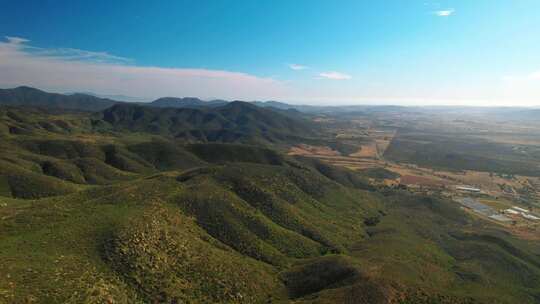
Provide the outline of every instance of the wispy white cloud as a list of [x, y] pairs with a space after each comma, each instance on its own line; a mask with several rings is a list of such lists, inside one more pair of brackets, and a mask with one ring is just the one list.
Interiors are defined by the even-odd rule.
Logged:
[[[424, 81], [418, 83], [405, 78], [385, 79], [384, 82], [371, 85], [359, 76], [351, 81], [339, 81], [353, 78], [349, 75], [335, 71], [316, 73], [318, 79], [333, 79], [337, 81], [296, 81], [282, 82], [273, 78], [259, 77], [245, 73], [219, 70], [172, 68], [141, 66], [132, 61], [103, 52], [94, 52], [70, 49], [46, 49], [35, 47], [26, 39], [18, 37], [10, 37], [0, 41], [0, 87], [13, 87], [21, 85], [27, 85], [58, 92], [92, 92], [104, 95], [119, 95], [143, 97], [147, 100], [163, 96], [195, 96], [203, 98], [215, 97], [228, 99], [251, 100], [280, 100], [299, 103], [324, 104], [382, 103], [389, 104], [424, 104], [511, 105], [540, 105], [540, 69], [533, 69], [529, 72], [491, 80], [486, 82], [446, 83], [434, 83], [427, 86]], [[369, 81], [376, 82], [372, 77], [368, 77]]]
[[323, 72], [319, 74], [319, 76], [326, 79], [339, 80], [347, 80], [352, 79], [352, 76], [339, 72], [334, 71], [330, 71], [328, 72]]
[[303, 65], [297, 64], [290, 64], [288, 65], [290, 69], [295, 70], [304, 70], [308, 68], [308, 67]]
[[128, 59], [103, 52], [97, 52], [65, 48], [57, 49], [47, 49], [35, 47], [29, 44], [27, 39], [16, 37], [6, 37], [5, 41], [0, 43], [0, 86], [6, 87], [24, 85], [28, 85], [50, 90], [61, 91], [90, 91], [102, 94], [117, 94], [152, 98], [163, 96], [194, 96], [205, 98], [217, 96], [221, 98], [250, 100], [255, 99], [280, 98], [287, 89], [284, 84], [271, 78], [265, 78], [239, 72], [204, 69], [169, 68], [146, 66], [138, 66]]
[[101, 63], [128, 63], [133, 61], [127, 58], [118, 56], [112, 55], [106, 52], [96, 52], [77, 49], [69, 48], [63, 48], [47, 49], [32, 47], [27, 50], [34, 55], [46, 57], [56, 57], [64, 60], [87, 61]]
[[435, 15], [441, 17], [448, 17], [454, 14], [455, 13], [455, 9], [448, 9], [446, 10], [439, 10], [434, 12]]
[[7, 36], [5, 37], [8, 43], [13, 44], [22, 44], [30, 41], [28, 40], [23, 38], [10, 36]]
[[32, 46], [28, 44], [29, 40], [24, 38], [16, 37], [6, 36], [6, 42], [0, 42], [3, 43], [4, 47], [9, 47], [26, 53], [33, 56], [57, 58], [68, 61], [68, 60], [77, 61], [85, 61], [97, 63], [128, 63], [133, 61], [127, 58], [113, 55], [106, 52], [99, 52], [70, 48], [43, 48]]

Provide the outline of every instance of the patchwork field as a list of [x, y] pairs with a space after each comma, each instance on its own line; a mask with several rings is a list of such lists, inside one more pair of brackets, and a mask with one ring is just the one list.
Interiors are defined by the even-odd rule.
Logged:
[[[467, 186], [481, 189], [482, 202], [499, 209], [521, 206], [528, 208], [536, 212], [540, 211], [540, 140], [538, 127], [515, 124], [507, 124], [503, 132], [489, 121], [454, 119], [447, 117], [436, 119], [399, 116], [393, 120], [381, 119], [381, 113], [368, 119], [365, 115], [362, 119], [355, 119], [353, 115], [346, 116], [350, 121], [349, 125], [342, 120], [338, 127], [339, 139], [346, 140], [349, 145], [358, 146], [358, 151], [349, 154], [337, 153], [329, 148], [304, 150], [303, 156], [317, 158], [327, 163], [355, 170], [365, 175], [376, 185], [388, 187], [406, 186], [411, 191], [441, 195], [450, 198], [467, 194], [457, 190], [457, 186]], [[486, 218], [482, 219], [503, 227], [515, 235], [528, 239], [535, 239], [540, 230], [537, 223], [518, 217], [511, 223], [502, 223]], [[336, 123], [324, 121], [325, 126], [330, 130], [336, 127]], [[299, 146], [291, 148], [289, 153], [294, 155]], [[383, 170], [376, 173], [372, 170]], [[474, 218], [478, 215], [471, 213]], [[397, 175], [384, 173], [389, 172]]]

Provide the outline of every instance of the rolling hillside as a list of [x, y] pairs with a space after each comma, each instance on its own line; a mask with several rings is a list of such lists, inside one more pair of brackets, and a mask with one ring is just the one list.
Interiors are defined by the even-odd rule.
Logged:
[[[178, 109], [119, 104], [98, 113], [67, 112], [15, 107], [0, 107], [0, 302], [15, 303], [364, 303], [536, 303], [540, 296], [540, 244], [522, 240], [503, 232], [493, 225], [475, 221], [452, 202], [369, 185], [362, 174], [311, 159], [289, 157], [275, 150], [273, 143], [293, 135], [314, 132], [308, 123], [248, 104], [234, 102], [224, 106], [208, 109]], [[241, 135], [231, 143], [223, 137], [187, 139], [178, 133], [196, 130], [207, 137], [210, 132], [233, 132]], [[265, 143], [265, 147], [248, 143], [252, 138]]]
[[265, 109], [243, 102], [232, 102], [223, 106], [212, 108], [155, 108], [143, 106], [124, 104], [118, 104], [102, 112], [96, 117], [107, 123], [115, 130], [135, 132], [145, 132], [170, 136], [187, 141], [216, 142], [226, 142], [271, 143], [285, 142], [300, 135], [307, 136], [314, 135], [314, 126], [308, 121], [301, 118], [292, 118], [270, 109]]

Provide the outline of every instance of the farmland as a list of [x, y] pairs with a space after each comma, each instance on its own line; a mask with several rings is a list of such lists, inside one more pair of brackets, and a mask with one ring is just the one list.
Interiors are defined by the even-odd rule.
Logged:
[[[306, 150], [299, 154], [296, 147], [291, 148], [289, 154], [316, 158], [331, 164], [355, 170], [365, 175], [376, 185], [387, 187], [403, 186], [416, 193], [435, 194], [450, 198], [465, 195], [456, 189], [462, 184], [481, 189], [481, 200], [502, 210], [517, 205], [540, 211], [540, 136], [540, 127], [533, 122], [526, 124], [515, 122], [505, 122], [503, 130], [489, 119], [475, 118], [465, 119], [450, 115], [435, 117], [417, 113], [408, 113], [402, 114], [378, 112], [375, 114], [356, 117], [352, 114], [340, 115], [336, 118], [319, 120], [325, 127], [328, 134], [336, 135], [332, 140], [342, 141], [359, 148], [356, 152], [345, 154], [332, 149], [328, 146], [319, 146], [318, 149]], [[537, 223], [517, 218], [517, 223], [502, 225], [514, 233], [530, 236], [540, 229]], [[382, 170], [395, 173], [395, 176], [376, 177], [368, 173], [373, 170]]]

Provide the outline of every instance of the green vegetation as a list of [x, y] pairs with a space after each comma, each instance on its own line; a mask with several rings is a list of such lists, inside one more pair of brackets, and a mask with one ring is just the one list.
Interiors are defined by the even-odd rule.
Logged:
[[318, 160], [314, 158], [306, 157], [296, 157], [296, 161], [297, 160], [307, 165], [326, 177], [339, 183], [347, 187], [349, 187], [366, 190], [375, 190], [373, 186], [370, 185], [368, 180], [363, 176], [357, 172], [342, 167], [338, 167], [330, 165], [322, 161]]
[[190, 218], [182, 215], [178, 210], [157, 206], [150, 209], [140, 217], [118, 230], [105, 246], [106, 261], [134, 287], [138, 290], [141, 298], [150, 302], [158, 301], [162, 303], [199, 301], [216, 303], [221, 302], [239, 302], [256, 303], [280, 296], [281, 284], [276, 278], [272, 268], [260, 262], [246, 258], [209, 236]]
[[286, 161], [283, 156], [273, 150], [266, 148], [260, 148], [255, 146], [251, 146], [235, 144], [218, 144], [211, 143], [207, 144], [192, 144], [187, 146], [186, 148], [198, 157], [208, 162], [212, 163], [241, 162], [256, 163], [274, 165], [284, 165]]
[[100, 128], [126, 132], [143, 132], [175, 138], [190, 142], [231, 142], [261, 144], [287, 142], [301, 134], [305, 136], [313, 135], [313, 126], [309, 121], [301, 119], [295, 119], [274, 110], [261, 108], [245, 102], [232, 102], [223, 106], [217, 107], [193, 108], [158, 108], [146, 106], [123, 104], [117, 104], [94, 116], [100, 121]]
[[321, 291], [330, 287], [335, 288], [345, 285], [357, 279], [360, 273], [355, 265], [353, 260], [344, 256], [338, 256], [329, 255], [324, 257], [305, 261], [287, 271], [282, 274], [283, 279], [289, 291], [290, 296], [294, 298], [298, 298]]
[[396, 179], [400, 177], [401, 175], [392, 171], [379, 167], [373, 167], [375, 168], [371, 168], [365, 169], [360, 171], [361, 174], [367, 177], [375, 179]]
[[[311, 158], [288, 157], [273, 149], [287, 143], [291, 135], [306, 126], [306, 122], [240, 103], [209, 109], [157, 109], [135, 106], [115, 106], [100, 113], [89, 114], [14, 108], [0, 108], [0, 295], [0, 303], [395, 303], [536, 303], [540, 295], [540, 243], [518, 239], [489, 224], [476, 222], [451, 201], [370, 186], [367, 177], [390, 176], [386, 170], [360, 172], [334, 167]], [[229, 132], [240, 135], [229, 141], [223, 136], [207, 137], [212, 132]], [[203, 130], [204, 138], [176, 136], [188, 129], [191, 135]]]

